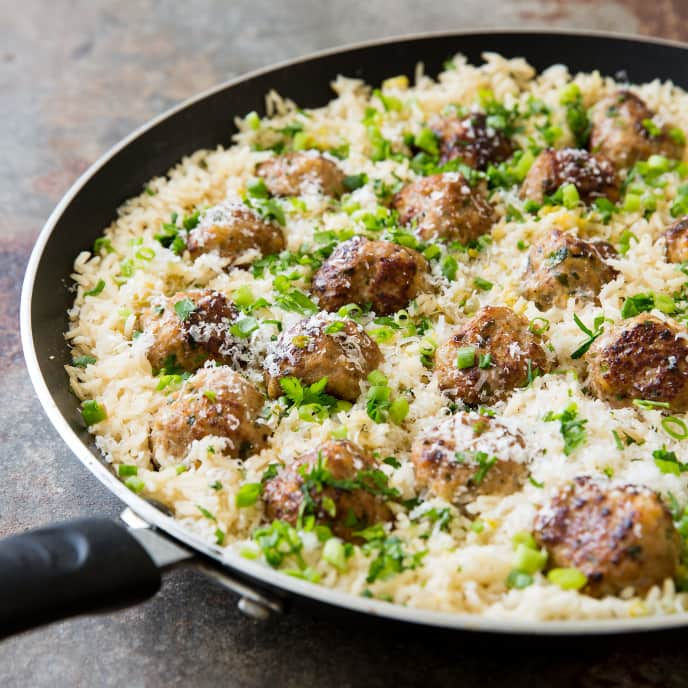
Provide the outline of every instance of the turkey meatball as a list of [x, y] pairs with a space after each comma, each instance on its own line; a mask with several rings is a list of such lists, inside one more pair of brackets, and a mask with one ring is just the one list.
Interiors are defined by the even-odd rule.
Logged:
[[371, 307], [377, 315], [388, 315], [404, 307], [419, 294], [430, 289], [428, 277], [429, 265], [425, 258], [414, 250], [385, 240], [369, 240], [361, 236], [356, 236], [337, 247], [315, 274], [312, 285], [312, 293], [318, 297], [320, 307], [332, 312], [350, 303]]
[[617, 323], [595, 341], [586, 356], [589, 365], [590, 387], [594, 394], [615, 407], [630, 406], [634, 398], [668, 403], [673, 411], [688, 412], [688, 333], [674, 324], [645, 313]]
[[445, 173], [425, 177], [404, 187], [394, 198], [393, 205], [399, 211], [401, 224], [414, 225], [416, 234], [423, 240], [439, 239], [467, 244], [490, 230], [494, 217], [493, 209], [486, 199], [484, 191], [480, 188], [471, 188], [465, 178], [458, 173]]
[[587, 583], [582, 591], [594, 597], [600, 598], [609, 595], [617, 595], [631, 586], [637, 594], [644, 595], [652, 587], [676, 576], [680, 552], [680, 538], [668, 510], [656, 493], [644, 487], [633, 485], [614, 486], [585, 476], [579, 477], [559, 490], [547, 506], [540, 511], [535, 521], [534, 536], [539, 545], [545, 547], [549, 554], [549, 566], [553, 568], [576, 568], [586, 575]]
[[245, 366], [248, 350], [245, 342], [231, 334], [230, 328], [239, 317], [239, 311], [221, 292], [210, 290], [194, 290], [187, 292], [180, 292], [169, 298], [161, 297], [153, 300], [150, 307], [143, 312], [139, 321], [141, 329], [153, 340], [147, 351], [147, 357], [154, 371], [169, 367], [180, 367], [187, 371], [193, 371], [203, 365], [206, 360], [214, 360], [237, 368]]
[[248, 381], [238, 373], [225, 366], [203, 368], [189, 378], [171, 402], [161, 407], [154, 418], [151, 434], [151, 442], [154, 458], [158, 464], [163, 465], [170, 459], [182, 459], [188, 452], [193, 441], [211, 435], [227, 439], [226, 453], [233, 458], [244, 458], [263, 450], [272, 431], [259, 417], [265, 400], [262, 394]]
[[[674, 159], [682, 159], [685, 145], [672, 139], [668, 125], [658, 126], [657, 124], [646, 126], [655, 116], [642, 99], [630, 91], [622, 90], [603, 99], [594, 107], [591, 119], [590, 149], [603, 155], [619, 168], [629, 168], [637, 161], [646, 159], [655, 153]], [[656, 128], [658, 133], [651, 133]]]
[[550, 357], [543, 347], [541, 337], [529, 331], [529, 322], [509, 308], [498, 306], [488, 306], [483, 308], [436, 351], [435, 364], [440, 389], [455, 399], [461, 400], [466, 404], [492, 403], [503, 399], [515, 388], [525, 386], [534, 375], [548, 373], [552, 364]]
[[617, 276], [618, 272], [604, 261], [603, 256], [614, 257], [615, 249], [605, 242], [587, 242], [570, 234], [555, 230], [532, 245], [529, 253], [527, 266], [522, 287], [522, 293], [524, 297], [534, 302], [538, 309], [546, 310], [555, 306], [565, 308], [569, 297], [580, 299], [593, 299], [599, 304], [597, 297], [602, 287]]
[[593, 155], [584, 150], [571, 148], [564, 149], [548, 149], [540, 153], [531, 166], [521, 187], [520, 196], [539, 203], [544, 202], [546, 196], [552, 196], [563, 184], [575, 184], [580, 198], [584, 203], [589, 204], [597, 198], [604, 197], [615, 203], [619, 197], [619, 182], [614, 167], [609, 161], [598, 155]]
[[[375, 470], [377, 466], [376, 462], [353, 443], [345, 440], [327, 442], [316, 449], [304, 454], [265, 483], [263, 498], [267, 519], [279, 519], [295, 525], [303, 508], [304, 486], [313, 470], [318, 471], [311, 481], [312, 485], [309, 492], [311, 503], [304, 510], [303, 516], [313, 515], [318, 523], [329, 526], [335, 535], [347, 541], [360, 541], [355, 532], [374, 524], [391, 520], [393, 515], [381, 497], [376, 494], [379, 490], [371, 479], [360, 472]], [[328, 479], [335, 481], [356, 481], [361, 485], [371, 487], [335, 487], [328, 483]], [[326, 471], [325, 479], [318, 467]]]
[[431, 128], [439, 140], [440, 163], [444, 164], [450, 160], [459, 159], [475, 169], [484, 171], [489, 164], [501, 162], [509, 158], [513, 151], [513, 145], [500, 129], [496, 129], [488, 124], [486, 115], [482, 113], [472, 113], [462, 118], [448, 116], [437, 119], [431, 123]]
[[666, 254], [668, 262], [679, 263], [688, 261], [688, 214], [679, 219], [668, 228], [664, 233], [666, 244]]
[[285, 239], [281, 228], [276, 224], [263, 218], [256, 212], [243, 204], [228, 202], [211, 208], [205, 213], [197, 226], [189, 232], [187, 245], [191, 255], [194, 259], [205, 253], [216, 251], [222, 257], [228, 259], [234, 264], [244, 264], [251, 261], [258, 256], [263, 256], [278, 253], [285, 248]]
[[520, 432], [513, 432], [501, 421], [474, 413], [458, 413], [426, 431], [414, 440], [411, 459], [414, 465], [417, 487], [458, 505], [468, 503], [480, 495], [506, 496], [520, 489], [528, 475], [527, 456], [524, 440]]
[[286, 376], [295, 376], [308, 386], [327, 376], [326, 393], [353, 403], [360, 395], [360, 384], [372, 370], [376, 369], [382, 360], [382, 355], [377, 345], [367, 334], [363, 328], [352, 320], [341, 320], [322, 314], [318, 314], [295, 324], [284, 331], [265, 360], [265, 377], [268, 394], [273, 399], [283, 394], [279, 381]]
[[270, 193], [277, 196], [297, 196], [310, 191], [319, 191], [328, 196], [339, 197], [344, 191], [344, 174], [336, 164], [316, 151], [293, 152], [271, 158], [259, 164], [256, 169], [256, 174], [263, 179]]

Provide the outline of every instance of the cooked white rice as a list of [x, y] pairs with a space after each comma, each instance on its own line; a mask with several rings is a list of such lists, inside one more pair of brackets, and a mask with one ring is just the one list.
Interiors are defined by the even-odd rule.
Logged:
[[[505, 221], [506, 205], [519, 202], [515, 191], [495, 195], [500, 218], [491, 231], [492, 243], [483, 250], [460, 255], [456, 281], [447, 282], [434, 264], [439, 292], [420, 296], [410, 311], [430, 316], [433, 330], [424, 337], [395, 337], [379, 344], [385, 360], [380, 367], [395, 395], [414, 390], [409, 414], [403, 424], [375, 423], [367, 416], [365, 392], [351, 408], [319, 424], [302, 421], [295, 410], [278, 422], [268, 448], [242, 462], [224, 455], [225, 439], [209, 437], [195, 443], [183, 461], [155, 467], [148, 442], [154, 413], [168, 401], [169, 390], [159, 391], [146, 355], [147, 336], [134, 337], [138, 314], [156, 298], [195, 285], [216, 289], [229, 296], [242, 285], [273, 303], [272, 276], [254, 278], [249, 266], [228, 269], [218, 255], [206, 254], [194, 261], [162, 247], [154, 237], [173, 212], [182, 215], [223, 202], [239, 200], [258, 163], [273, 154], [254, 150], [257, 141], [267, 146], [278, 136], [272, 132], [298, 120], [321, 150], [349, 144], [349, 157], [338, 162], [346, 173], [392, 182], [417, 178], [406, 160], [372, 162], [364, 118], [366, 107], [384, 108], [366, 84], [340, 76], [332, 85], [337, 97], [324, 107], [302, 113], [274, 92], [266, 96], [271, 120], [237, 120], [239, 131], [231, 147], [193, 153], [119, 209], [117, 220], [105, 230], [114, 252], [81, 252], [74, 264], [76, 295], [66, 336], [75, 353], [97, 359], [86, 367], [66, 367], [72, 388], [79, 398], [97, 400], [108, 416], [91, 428], [104, 457], [115, 466], [134, 464], [145, 487], [143, 494], [169, 506], [183, 525], [213, 545], [222, 530], [225, 546], [254, 558], [262, 555], [250, 536], [262, 521], [262, 504], [238, 509], [234, 496], [242, 483], [258, 481], [270, 462], [285, 462], [332, 437], [332, 432], [344, 424], [348, 438], [368, 451], [398, 458], [402, 467], [382, 466], [405, 500], [415, 495], [413, 467], [408, 460], [413, 436], [447, 414], [448, 401], [419, 359], [424, 338], [444, 342], [452, 328], [485, 304], [506, 304], [529, 319], [544, 315], [518, 294], [527, 252], [516, 247], [556, 228], [617, 243], [625, 229], [637, 237], [626, 254], [611, 262], [620, 275], [601, 290], [600, 305], [570, 303], [543, 314], [552, 322], [548, 335], [564, 372], [539, 378], [493, 408], [524, 435], [532, 457], [531, 474], [543, 489], [528, 481], [520, 492], [503, 498], [480, 497], [469, 506], [467, 516], [436, 497], [410, 513], [399, 507], [394, 529], [408, 552], [427, 551], [420, 566], [378, 582], [366, 582], [372, 556], [357, 546], [344, 573], [322, 559], [322, 546], [312, 533], [301, 533], [306, 561], [321, 585], [429, 609], [542, 620], [621, 617], [681, 613], [688, 603], [688, 594], [678, 593], [670, 580], [641, 599], [633, 594], [597, 599], [552, 584], [539, 572], [527, 589], [507, 589], [506, 579], [514, 564], [513, 534], [531, 530], [535, 512], [562, 483], [578, 475], [612, 475], [615, 482], [643, 484], [664, 495], [670, 492], [682, 507], [688, 504], [686, 476], [660, 472], [651, 452], [663, 446], [688, 462], [688, 450], [662, 430], [660, 410], [615, 409], [583, 392], [586, 362], [569, 358], [585, 337], [573, 321], [574, 312], [588, 325], [600, 314], [618, 321], [623, 297], [649, 291], [672, 294], [686, 282], [686, 276], [665, 260], [662, 231], [674, 220], [668, 212], [682, 180], [677, 172], [669, 172], [656, 211], [646, 220], [640, 212], [618, 212], [606, 226], [585, 208], [553, 210], [538, 220]], [[419, 73], [413, 87], [402, 77], [384, 83], [384, 93], [402, 100], [403, 110], [383, 113], [382, 135], [398, 143], [405, 132], [417, 132], [432, 115], [450, 104], [472, 105], [484, 88], [492, 91], [496, 99], [525, 109], [531, 96], [545, 102], [563, 133], [558, 147], [571, 142], [559, 94], [573, 77], [589, 106], [620, 85], [596, 72], [571, 76], [563, 65], [555, 65], [539, 75], [524, 61], [487, 53], [483, 66], [470, 66], [461, 55], [436, 81]], [[317, 231], [353, 228], [363, 234], [360, 216], [333, 205], [315, 189], [302, 197], [305, 210], [285, 201], [287, 249], [296, 250]], [[656, 81], [632, 87], [662, 119], [688, 128], [688, 94], [671, 84]], [[586, 421], [586, 443], [565, 457], [559, 423], [543, 420], [547, 410], [560, 411], [574, 401]], [[449, 508], [453, 516], [447, 531], [434, 528], [425, 520], [411, 520], [430, 507]], [[364, 211], [374, 212], [379, 206], [371, 181], [349, 197]], [[275, 328], [263, 324], [250, 338], [257, 359], [265, 355]], [[646, 440], [619, 451], [611, 430], [627, 431]], [[301, 317], [274, 307], [269, 316], [289, 325]], [[473, 288], [476, 275], [495, 284], [488, 292]], [[132, 276], [121, 278], [121, 262], [130, 260]], [[106, 284], [98, 296], [85, 296], [101, 279]], [[246, 375], [262, 386], [259, 366]], [[533, 131], [532, 126], [515, 137], [522, 144]]]

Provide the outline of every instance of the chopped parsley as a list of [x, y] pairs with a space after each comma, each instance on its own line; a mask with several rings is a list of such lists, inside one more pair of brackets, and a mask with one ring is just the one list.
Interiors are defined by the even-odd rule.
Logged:
[[655, 308], [666, 314], [670, 314], [676, 312], [676, 305], [672, 297], [663, 294], [649, 293], [640, 293], [625, 299], [621, 311], [621, 316], [625, 319], [638, 315], [639, 313], [651, 311]]
[[92, 356], [88, 355], [84, 355], [76, 357], [72, 360], [72, 365], [75, 367], [84, 368], [92, 364], [96, 364], [96, 358]]
[[196, 309], [196, 304], [188, 298], [184, 298], [174, 304], [174, 308], [175, 312], [181, 321], [186, 321]]
[[585, 441], [586, 435], [585, 426], [588, 421], [579, 417], [578, 412], [577, 405], [573, 403], [568, 406], [560, 414], [555, 414], [551, 411], [547, 412], [543, 419], [548, 422], [557, 420], [560, 421], [560, 431], [564, 441], [564, 454], [568, 456]]
[[560, 103], [565, 106], [567, 123], [576, 143], [576, 147], [581, 148], [585, 147], [590, 134], [591, 124], [583, 104], [583, 99], [582, 94], [578, 85], [574, 83], [569, 83], [562, 91], [560, 98]]
[[287, 410], [293, 407], [298, 409], [300, 420], [319, 423], [329, 417], [331, 413], [347, 408], [348, 404], [324, 392], [329, 378], [325, 377], [310, 385], [305, 385], [296, 377], [290, 376], [278, 380], [284, 394], [283, 399], [287, 404]]
[[666, 450], [664, 444], [661, 449], [655, 450], [652, 453], [655, 463], [661, 473], [679, 475], [683, 472], [688, 472], [688, 463], [681, 463], [676, 456], [675, 452]]
[[362, 547], [363, 552], [369, 556], [376, 555], [369, 567], [366, 582], [371, 583], [380, 580], [384, 581], [404, 571], [415, 569], [422, 565], [422, 561], [426, 554], [426, 550], [413, 553], [407, 552], [401, 539], [395, 535], [387, 536], [381, 523], [356, 533], [367, 541]]

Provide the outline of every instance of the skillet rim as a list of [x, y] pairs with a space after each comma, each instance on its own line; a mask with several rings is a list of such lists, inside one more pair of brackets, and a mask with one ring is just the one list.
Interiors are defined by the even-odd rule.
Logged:
[[381, 48], [398, 43], [431, 39], [509, 35], [515, 37], [558, 35], [574, 38], [601, 38], [612, 44], [617, 41], [673, 47], [688, 52], [688, 43], [675, 40], [596, 30], [557, 30], [545, 28], [526, 28], [519, 30], [500, 28], [460, 31], [438, 31], [406, 34], [348, 44], [312, 53], [266, 66], [224, 81], [185, 100], [146, 122], [101, 155], [71, 186], [51, 213], [37, 237], [26, 268], [21, 292], [20, 315], [21, 340], [25, 361], [33, 387], [50, 421], [65, 443], [90, 472], [111, 492], [149, 524], [235, 575], [248, 579], [248, 584], [279, 594], [295, 595], [323, 605], [331, 605], [347, 611], [379, 617], [394, 621], [450, 630], [541, 636], [577, 636], [633, 633], [674, 629], [688, 625], [688, 613], [627, 619], [552, 621], [532, 621], [493, 618], [462, 613], [444, 612], [413, 608], [360, 597], [302, 581], [240, 556], [209, 545], [181, 527], [177, 521], [131, 491], [118, 479], [105, 461], [92, 452], [70, 426], [55, 402], [40, 367], [34, 344], [32, 321], [32, 298], [39, 265], [45, 247], [62, 215], [89, 180], [121, 151], [142, 135], [177, 113], [214, 94], [279, 70], [307, 62], [317, 63], [320, 59], [358, 49]]

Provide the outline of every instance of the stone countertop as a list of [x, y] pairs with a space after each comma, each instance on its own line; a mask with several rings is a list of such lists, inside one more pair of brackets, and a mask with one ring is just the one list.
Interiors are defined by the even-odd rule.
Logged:
[[[549, 27], [607, 30], [688, 40], [688, 4], [682, 0], [576, 0], [468, 0], [427, 4], [405, 0], [350, 0], [346, 2], [245, 0], [189, 2], [76, 0], [55, 2], [0, 0], [0, 86], [4, 105], [0, 110], [0, 355], [4, 377], [0, 431], [2, 474], [0, 485], [0, 537], [57, 520], [96, 514], [116, 517], [122, 505], [97, 482], [70, 453], [44, 415], [34, 395], [22, 359], [18, 334], [18, 300], [22, 275], [32, 243], [49, 212], [76, 177], [105, 150], [142, 123], [181, 100], [216, 83], [261, 66], [317, 50], [361, 40], [418, 31], [500, 27]], [[675, 639], [626, 647], [606, 641], [580, 649], [568, 642], [546, 650], [539, 641], [515, 647], [500, 637], [469, 644], [465, 636], [424, 633], [412, 628], [349, 626], [298, 610], [268, 623], [253, 622], [236, 611], [236, 598], [192, 570], [180, 570], [168, 576], [161, 592], [147, 604], [118, 613], [75, 619], [0, 642], [0, 684], [6, 688], [29, 686], [261, 686], [359, 685], [566, 686], [688, 686], [688, 656]]]

